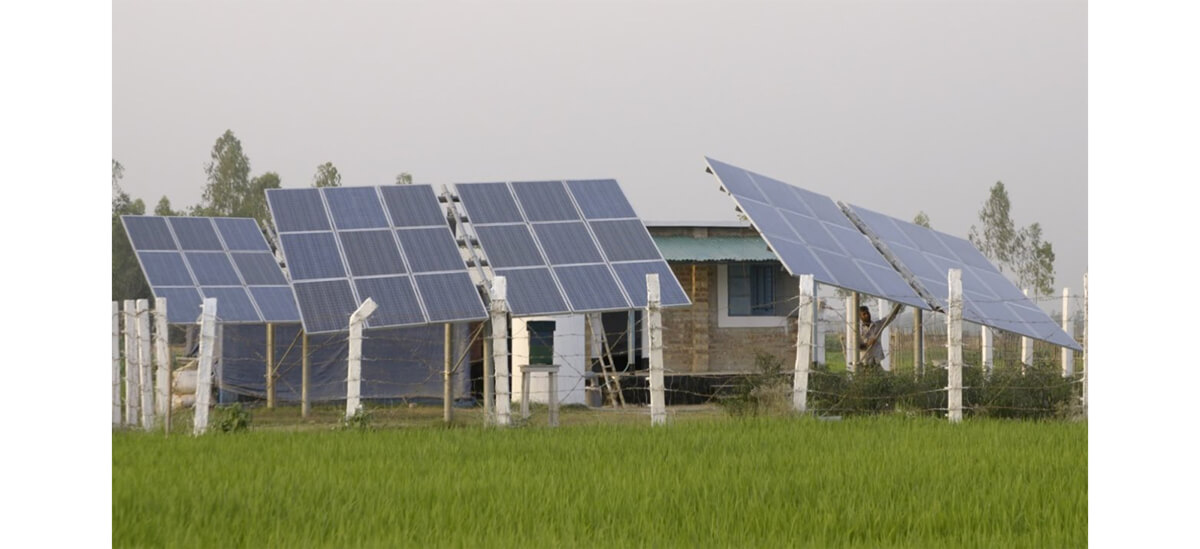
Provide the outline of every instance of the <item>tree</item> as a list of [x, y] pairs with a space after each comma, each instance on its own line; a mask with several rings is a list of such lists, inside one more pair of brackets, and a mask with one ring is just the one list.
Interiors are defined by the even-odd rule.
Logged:
[[169, 199], [164, 195], [157, 204], [154, 210], [154, 215], [161, 216], [177, 216], [182, 214], [182, 212], [173, 211]]
[[149, 286], [144, 277], [121, 220], [121, 215], [141, 215], [145, 213], [145, 204], [141, 199], [133, 200], [121, 188], [119, 182], [124, 174], [124, 167], [114, 159], [112, 163], [112, 188], [113, 194], [111, 210], [112, 230], [112, 300], [119, 301], [128, 299], [149, 298], [151, 294]]
[[913, 223], [919, 226], [927, 228], [932, 229], [928, 215], [924, 211], [919, 211], [915, 217]]
[[250, 192], [250, 160], [244, 153], [240, 141], [236, 138], [231, 130], [227, 130], [216, 141], [211, 152], [211, 160], [205, 167], [208, 183], [204, 191], [202, 204], [192, 212], [207, 216], [235, 216], [240, 212], [243, 202]]
[[413, 179], [411, 174], [407, 172], [402, 172], [396, 176], [395, 183], [403, 185], [412, 184]]
[[339, 187], [341, 182], [341, 177], [336, 167], [331, 162], [327, 162], [318, 166], [316, 174], [314, 176], [312, 186], [317, 188], [324, 187]]
[[1002, 182], [998, 181], [990, 190], [990, 194], [979, 214], [982, 230], [972, 224], [969, 234], [969, 240], [986, 256], [995, 261], [1002, 272], [1006, 266], [1011, 269], [1017, 256], [1020, 243], [1019, 235], [1010, 216], [1010, 202], [1006, 191]]
[[1042, 241], [1042, 230], [1039, 223], [1035, 222], [1021, 231], [1020, 241], [1021, 245], [1017, 270], [1018, 280], [1021, 287], [1031, 287], [1036, 295], [1048, 295], [1053, 293], [1055, 272], [1053, 264], [1055, 259], [1052, 243]]
[[266, 190], [281, 188], [281, 180], [278, 174], [274, 172], [267, 172], [252, 179], [249, 193], [243, 202], [242, 207], [239, 211], [238, 216], [243, 217], [252, 217], [259, 222], [260, 227], [264, 226], [270, 218], [270, 214], [266, 197]]

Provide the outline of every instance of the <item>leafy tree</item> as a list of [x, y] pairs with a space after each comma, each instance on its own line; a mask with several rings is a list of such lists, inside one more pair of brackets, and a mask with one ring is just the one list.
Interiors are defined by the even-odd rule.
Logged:
[[412, 184], [413, 179], [411, 174], [407, 172], [402, 172], [396, 176], [395, 183], [403, 185]]
[[318, 166], [316, 174], [314, 175], [312, 187], [339, 187], [341, 183], [341, 176], [335, 166], [331, 162], [327, 162]]
[[257, 220], [260, 226], [266, 226], [270, 216], [265, 190], [281, 188], [281, 178], [276, 172], [267, 172], [252, 179], [249, 194], [245, 198], [237, 216], [244, 217], [251, 217]]
[[1021, 246], [1017, 268], [1018, 280], [1021, 287], [1032, 287], [1036, 295], [1048, 295], [1053, 293], [1055, 272], [1053, 264], [1055, 259], [1052, 243], [1042, 241], [1042, 230], [1039, 223], [1035, 222], [1022, 230], [1020, 236]]
[[112, 163], [112, 187], [113, 195], [111, 208], [112, 234], [112, 300], [119, 301], [128, 299], [147, 298], [151, 296], [150, 288], [143, 275], [121, 220], [121, 215], [141, 215], [145, 213], [145, 204], [141, 199], [133, 200], [121, 188], [119, 182], [124, 174], [124, 167], [114, 159]]
[[235, 216], [241, 213], [243, 203], [250, 192], [250, 161], [243, 151], [241, 143], [230, 130], [226, 130], [216, 141], [211, 152], [211, 161], [204, 167], [208, 182], [204, 191], [201, 205], [193, 209], [193, 213], [208, 216]]
[[989, 197], [978, 215], [983, 228], [972, 225], [969, 234], [969, 240], [986, 256], [995, 261], [1002, 272], [1006, 266], [1011, 269], [1019, 254], [1020, 236], [1010, 216], [1010, 200], [1002, 182], [998, 181], [990, 190]]
[[174, 211], [171, 207], [169, 199], [164, 195], [157, 204], [154, 210], [154, 215], [161, 216], [175, 216], [182, 215], [183, 212]]
[[927, 228], [932, 229], [928, 215], [924, 211], [919, 211], [915, 217], [913, 223], [919, 226]]

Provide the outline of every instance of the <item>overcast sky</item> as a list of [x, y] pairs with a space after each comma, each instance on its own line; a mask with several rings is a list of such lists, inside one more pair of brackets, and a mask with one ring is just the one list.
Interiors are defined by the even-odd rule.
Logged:
[[113, 157], [127, 168], [123, 188], [152, 207], [165, 194], [177, 209], [200, 202], [211, 145], [228, 128], [240, 138], [255, 175], [274, 170], [287, 187], [308, 186], [318, 164], [333, 161], [347, 185], [389, 185], [399, 171], [411, 172], [417, 183], [612, 177], [619, 181], [644, 220], [733, 221], [733, 203], [704, 170], [705, 155], [907, 221], [924, 210], [935, 228], [965, 238], [994, 182], [1004, 181], [1017, 225], [1040, 222], [1057, 255], [1057, 286], [1079, 291], [1087, 264], [1087, 4], [1080, 0], [713, 2], [155, 2], [118, 0], [113, 3], [112, 88]]

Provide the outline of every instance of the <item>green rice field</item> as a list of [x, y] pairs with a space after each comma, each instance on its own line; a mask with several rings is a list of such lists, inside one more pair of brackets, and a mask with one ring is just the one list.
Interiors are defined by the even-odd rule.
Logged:
[[789, 417], [737, 419], [715, 417], [654, 428], [641, 424], [567, 424], [555, 429], [535, 425], [511, 429], [410, 427], [367, 431], [271, 429], [199, 437], [120, 431], [112, 434], [112, 546], [118, 547], [1063, 547], [1087, 546], [1087, 422], [969, 420], [956, 426], [939, 419], [884, 416], [827, 421]]

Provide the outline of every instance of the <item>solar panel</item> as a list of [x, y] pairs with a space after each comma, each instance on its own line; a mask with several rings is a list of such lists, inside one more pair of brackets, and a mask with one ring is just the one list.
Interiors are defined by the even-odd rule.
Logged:
[[888, 216], [862, 207], [847, 205], [848, 210], [861, 222], [863, 231], [879, 241], [895, 259], [898, 268], [910, 274], [913, 281], [925, 291], [944, 311], [948, 306], [947, 270], [954, 268], [961, 269], [964, 301], [964, 320], [1045, 341], [1078, 350], [1083, 349], [1043, 311], [1019, 290], [967, 240]]
[[[300, 314], [307, 333], [347, 331], [350, 314], [369, 296], [380, 306], [366, 324], [373, 328], [485, 319], [487, 313], [471, 279], [443, 210], [431, 185], [405, 185], [381, 187], [331, 187], [315, 189], [270, 189], [266, 194], [290, 274], [295, 285]], [[419, 273], [433, 273], [454, 283], [424, 283]]]
[[851, 222], [831, 198], [775, 179], [706, 157], [709, 168], [792, 275], [812, 274], [818, 282], [929, 310], [931, 306], [913, 290], [874, 246]]
[[[670, 273], [660, 252], [615, 180], [546, 181], [459, 184], [455, 186], [468, 220], [495, 275], [508, 277], [508, 303], [515, 316], [624, 310], [645, 305], [645, 281], [631, 281], [635, 268], [620, 267], [627, 262], [659, 262], [654, 272]], [[672, 273], [663, 279], [665, 306], [691, 304]]]
[[122, 216], [123, 222], [154, 295], [168, 299], [168, 323], [196, 323], [203, 297], [216, 297], [220, 304], [218, 315], [224, 323], [296, 322], [300, 320], [293, 293], [256, 222], [248, 218]]

